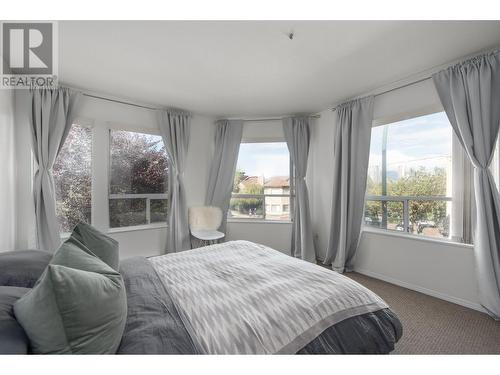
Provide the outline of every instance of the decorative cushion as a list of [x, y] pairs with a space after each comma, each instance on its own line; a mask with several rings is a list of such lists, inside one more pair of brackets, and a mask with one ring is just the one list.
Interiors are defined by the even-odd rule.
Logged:
[[0, 354], [28, 354], [29, 341], [21, 325], [15, 319], [12, 306], [16, 301], [31, 289], [8, 286], [0, 286]]
[[71, 237], [61, 245], [35, 287], [14, 304], [15, 317], [24, 329], [29, 339], [32, 352], [57, 354], [68, 353], [84, 353], [88, 354], [115, 353], [120, 342], [125, 325], [127, 308], [124, 284], [120, 274], [101, 260], [79, 241]]
[[13, 286], [27, 288], [32, 288], [47, 266], [52, 258], [52, 254], [44, 251], [36, 250], [17, 250], [19, 251], [0, 252], [0, 286]]
[[119, 243], [110, 237], [100, 232], [90, 225], [80, 222], [74, 228], [71, 236], [79, 241], [94, 254], [116, 271], [119, 269]]

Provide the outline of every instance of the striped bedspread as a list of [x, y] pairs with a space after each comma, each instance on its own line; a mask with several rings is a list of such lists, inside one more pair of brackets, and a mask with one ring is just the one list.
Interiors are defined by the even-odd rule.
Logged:
[[351, 317], [387, 308], [386, 303], [374, 293], [350, 279], [330, 270], [286, 255], [264, 246], [245, 241], [234, 241], [222, 244], [156, 257], [149, 259], [171, 297], [184, 324], [199, 352], [210, 354], [244, 354], [295, 353], [332, 325]]

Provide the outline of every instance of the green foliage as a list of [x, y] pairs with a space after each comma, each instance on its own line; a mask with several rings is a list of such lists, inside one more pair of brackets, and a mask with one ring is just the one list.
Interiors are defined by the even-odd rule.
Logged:
[[[231, 200], [230, 206], [231, 210], [241, 212], [239, 213], [246, 214], [263, 215], [264, 205], [264, 197], [260, 198], [235, 198]], [[242, 189], [238, 189], [240, 194], [263, 194], [264, 190], [263, 186], [256, 184], [249, 184]], [[245, 176], [245, 173], [240, 171], [241, 175]]]
[[165, 193], [167, 190], [167, 173], [168, 167], [163, 144], [160, 137], [137, 133], [122, 131], [114, 131], [111, 136], [111, 146], [110, 193], [115, 194], [126, 193], [130, 194]]
[[[409, 176], [388, 184], [388, 194], [394, 196], [446, 196], [446, 173], [444, 169], [440, 168], [436, 168], [433, 173], [422, 170], [415, 171]], [[446, 202], [442, 201], [409, 201], [409, 217], [410, 223], [415, 224], [420, 221], [427, 220], [437, 221], [436, 224], [443, 223], [446, 216]], [[402, 215], [402, 206], [400, 209]]]
[[62, 232], [69, 232], [79, 221], [90, 223], [91, 217], [91, 129], [79, 126], [73, 126], [59, 154], [53, 169], [53, 173], [56, 191], [56, 212], [59, 219], [60, 228]]
[[[387, 196], [446, 196], [446, 171], [442, 168], [435, 168], [433, 172], [422, 169], [412, 171], [408, 176], [394, 180], [387, 180]], [[414, 226], [421, 221], [430, 220], [434, 221], [438, 225], [445, 228], [448, 226], [446, 215], [446, 202], [440, 201], [413, 200], [409, 202], [409, 217], [410, 223]], [[403, 206], [402, 202], [387, 202], [387, 216], [388, 223], [400, 223], [403, 219]], [[384, 204], [379, 201], [367, 201], [365, 208], [365, 216], [370, 217], [374, 225], [378, 224], [382, 215], [382, 205]], [[368, 176], [367, 185], [367, 195], [381, 195], [381, 184], [377, 184]]]
[[249, 184], [243, 189], [242, 193], [245, 194], [262, 194], [264, 193], [264, 189], [263, 186], [256, 184]]
[[239, 186], [240, 182], [244, 180], [247, 176], [246, 176], [245, 172], [239, 169], [236, 169], [234, 177], [233, 186], [233, 193], [238, 193], [240, 192], [240, 188]]

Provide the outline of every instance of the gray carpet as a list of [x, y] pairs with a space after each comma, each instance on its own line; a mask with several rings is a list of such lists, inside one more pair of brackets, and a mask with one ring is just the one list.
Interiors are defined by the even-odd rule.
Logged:
[[346, 275], [375, 292], [386, 301], [401, 320], [403, 327], [403, 337], [396, 345], [395, 354], [500, 354], [500, 322], [496, 322], [486, 314], [382, 281], [356, 273], [347, 273]]

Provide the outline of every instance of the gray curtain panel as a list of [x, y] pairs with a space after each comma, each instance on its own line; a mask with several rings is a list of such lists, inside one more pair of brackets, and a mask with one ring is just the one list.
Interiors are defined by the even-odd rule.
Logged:
[[474, 198], [474, 193], [473, 172], [474, 168], [470, 160], [457, 137], [453, 135], [453, 140], [452, 145], [454, 158], [452, 168], [452, 194], [453, 200], [451, 220], [451, 237], [453, 241], [466, 243], [469, 244], [473, 243], [473, 222], [475, 213]]
[[38, 166], [34, 179], [33, 188], [34, 192], [37, 238], [37, 245], [39, 249], [54, 252], [61, 244], [58, 221], [56, 215], [55, 189], [52, 171], [53, 166], [73, 123], [75, 110], [78, 104], [81, 94], [67, 88], [47, 89], [30, 89], [29, 94], [30, 103], [28, 119], [30, 123], [33, 154]]
[[433, 80], [448, 117], [453, 128], [474, 167], [474, 185], [476, 209], [474, 242], [476, 267], [478, 279], [480, 303], [496, 320], [500, 320], [500, 199], [491, 170], [489, 169], [498, 135], [500, 123], [500, 59], [498, 53], [490, 53], [471, 59], [433, 75]]
[[312, 226], [310, 213], [308, 188], [305, 179], [307, 171], [310, 139], [310, 126], [308, 117], [283, 118], [283, 128], [286, 142], [289, 150], [295, 173], [294, 179], [295, 183], [295, 203], [293, 217], [291, 255], [310, 262], [316, 262], [316, 254], [314, 246]]
[[216, 122], [215, 137], [215, 149], [210, 171], [205, 203], [207, 205], [219, 207], [223, 213], [223, 219], [220, 230], [225, 233], [227, 221], [227, 211], [229, 207], [233, 187], [234, 175], [242, 136], [243, 122], [241, 121], [220, 120]]
[[169, 190], [168, 223], [166, 249], [167, 253], [182, 251], [190, 248], [190, 237], [188, 221], [188, 212], [186, 202], [186, 195], [183, 181], [190, 136], [190, 114], [184, 112], [168, 110], [159, 110], [159, 127], [169, 160], [169, 173], [168, 184]]
[[343, 104], [336, 109], [336, 125], [334, 143], [333, 180], [332, 215], [330, 237], [324, 264], [332, 264], [332, 268], [338, 272], [351, 271], [354, 256], [358, 245], [363, 217], [367, 174], [373, 116], [373, 95]]

